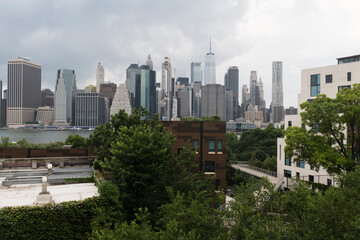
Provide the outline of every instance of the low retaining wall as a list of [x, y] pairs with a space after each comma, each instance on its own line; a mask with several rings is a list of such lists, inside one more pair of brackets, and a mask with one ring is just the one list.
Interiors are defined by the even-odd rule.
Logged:
[[39, 167], [45, 167], [50, 163], [55, 167], [60, 167], [80, 165], [87, 165], [92, 166], [94, 161], [96, 158], [96, 156], [81, 156], [77, 157], [56, 157], [34, 158], [9, 158], [1, 159], [0, 157], [0, 170], [3, 169], [27, 168], [31, 168], [35, 169]]

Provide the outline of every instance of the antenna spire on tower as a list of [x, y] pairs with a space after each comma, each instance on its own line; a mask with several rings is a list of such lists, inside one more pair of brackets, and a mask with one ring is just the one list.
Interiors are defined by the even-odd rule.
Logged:
[[210, 54], [211, 52], [211, 36], [210, 38]]

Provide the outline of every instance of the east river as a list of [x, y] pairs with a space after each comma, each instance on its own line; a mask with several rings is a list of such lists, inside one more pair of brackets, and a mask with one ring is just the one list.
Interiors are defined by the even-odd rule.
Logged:
[[22, 128], [18, 129], [0, 129], [0, 140], [1, 142], [1, 137], [8, 137], [10, 138], [10, 142], [14, 141], [16, 142], [24, 138], [25, 138], [25, 140], [31, 143], [47, 143], [59, 141], [65, 141], [69, 135], [74, 134], [75, 136], [75, 134], [79, 135], [83, 137], [88, 137], [90, 133], [94, 132], [92, 131], [85, 130], [77, 131], [47, 131], [39, 129], [29, 129]]

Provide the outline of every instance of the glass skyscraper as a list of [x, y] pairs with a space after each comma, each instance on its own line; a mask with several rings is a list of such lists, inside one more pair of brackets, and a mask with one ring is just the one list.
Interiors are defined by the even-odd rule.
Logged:
[[54, 120], [55, 124], [68, 124], [73, 125], [75, 118], [75, 105], [76, 83], [76, 76], [74, 70], [60, 69], [57, 73], [57, 79], [55, 88], [54, 99]]

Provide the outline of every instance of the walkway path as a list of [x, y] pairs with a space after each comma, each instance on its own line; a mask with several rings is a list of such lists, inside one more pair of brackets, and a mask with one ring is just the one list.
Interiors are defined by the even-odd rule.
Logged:
[[271, 183], [275, 185], [275, 190], [277, 190], [282, 186], [283, 182], [283, 176], [278, 175], [276, 172], [271, 171], [264, 169], [256, 167], [250, 165], [246, 162], [242, 163], [240, 162], [237, 164], [231, 164], [232, 167], [250, 175], [254, 176], [258, 178], [262, 178], [264, 177], [268, 179]]

